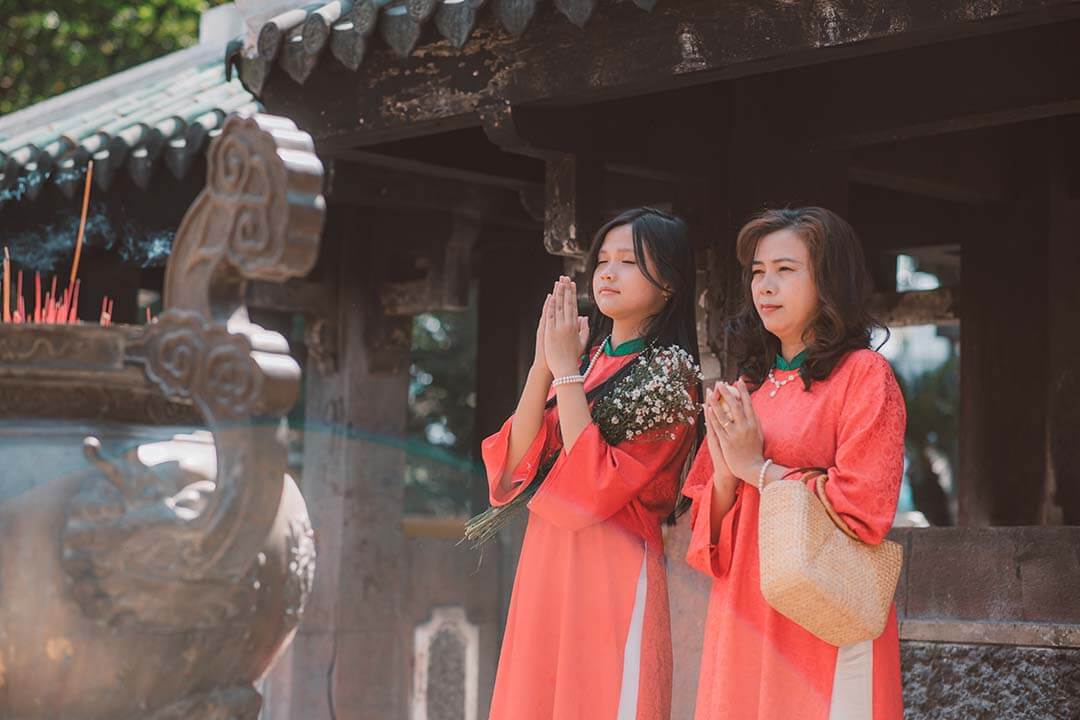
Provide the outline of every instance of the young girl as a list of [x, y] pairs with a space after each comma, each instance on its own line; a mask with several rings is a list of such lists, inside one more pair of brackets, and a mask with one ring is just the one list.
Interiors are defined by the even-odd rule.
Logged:
[[624, 385], [640, 353], [677, 346], [675, 355], [698, 362], [693, 306], [695, 261], [683, 221], [647, 207], [623, 213], [599, 229], [587, 262], [595, 308], [588, 322], [577, 315], [575, 283], [562, 276], [546, 299], [537, 330], [535, 358], [514, 416], [482, 444], [492, 507], [504, 506], [540, 482], [528, 504], [529, 516], [509, 610], [490, 714], [491, 720], [667, 720], [670, 713], [672, 658], [661, 524], [677, 504], [681, 474], [696, 441], [698, 384], [695, 364], [692, 382], [678, 387], [690, 410], [681, 423], [612, 444], [590, 414], [607, 394], [624, 393], [627, 416], [646, 400]]
[[706, 395], [707, 442], [697, 454], [684, 491], [692, 500], [692, 535], [687, 558], [693, 567], [713, 577], [696, 708], [696, 720], [757, 718], [783, 720], [899, 720], [903, 716], [897, 627], [894, 608], [881, 637], [841, 648], [830, 645], [770, 608], [760, 592], [758, 541], [759, 485], [811, 479], [801, 468], [827, 468], [826, 496], [843, 520], [865, 543], [880, 543], [892, 525], [900, 487], [906, 414], [900, 391], [887, 361], [868, 348], [873, 322], [866, 310], [870, 286], [860, 245], [850, 225], [830, 211], [814, 207], [767, 211], [741, 229], [737, 243], [738, 259], [744, 269], [745, 304], [733, 327], [740, 378], [734, 385], [720, 383]]

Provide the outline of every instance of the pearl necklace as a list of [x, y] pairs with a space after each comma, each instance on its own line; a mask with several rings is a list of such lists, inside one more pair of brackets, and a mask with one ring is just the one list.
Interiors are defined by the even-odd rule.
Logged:
[[587, 378], [594, 365], [603, 351], [604, 347], [611, 338], [610, 334], [599, 346], [593, 355], [582, 377], [583, 379]]
[[787, 384], [799, 377], [799, 373], [797, 371], [789, 377], [781, 381], [776, 380], [773, 369], [770, 369], [768, 373], [768, 378], [775, 388], [769, 392], [769, 398], [775, 397], [780, 389]]
[[552, 382], [553, 387], [558, 387], [564, 385], [581, 383], [583, 385], [607, 343], [610, 338], [610, 335], [598, 348], [592, 357], [586, 369], [583, 374], [575, 374], [554, 378]]

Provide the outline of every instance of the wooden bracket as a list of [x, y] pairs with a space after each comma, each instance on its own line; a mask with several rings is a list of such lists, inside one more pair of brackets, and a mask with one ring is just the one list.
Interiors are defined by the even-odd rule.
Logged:
[[871, 302], [871, 309], [875, 316], [889, 327], [924, 325], [955, 325], [959, 323], [960, 314], [958, 292], [953, 288], [944, 287], [933, 290], [902, 292], [883, 292], [875, 293]]
[[521, 108], [504, 101], [477, 110], [487, 138], [506, 151], [544, 159], [551, 153], [579, 153], [587, 151], [593, 145], [594, 129], [593, 116], [581, 108]]
[[439, 310], [462, 310], [467, 308], [471, 276], [472, 250], [480, 231], [480, 223], [464, 215], [451, 215], [449, 219], [449, 228], [442, 222], [445, 216], [433, 219], [440, 227], [421, 234], [422, 242], [401, 250], [395, 259], [397, 267], [388, 268], [396, 276], [379, 284], [379, 297], [382, 308], [388, 316], [410, 316], [423, 312]]
[[603, 220], [603, 188], [604, 178], [602, 165], [596, 155], [560, 154], [547, 160], [545, 182], [544, 245], [550, 254], [570, 256], [584, 256], [590, 247], [592, 236], [599, 228]]
[[255, 281], [249, 283], [246, 290], [246, 302], [248, 307], [284, 313], [300, 313], [304, 315], [305, 329], [304, 343], [308, 351], [308, 357], [323, 376], [329, 375], [337, 371], [338, 333], [336, 318], [336, 300], [331, 286], [313, 281], [293, 279], [283, 283], [275, 283]]
[[522, 109], [506, 104], [480, 111], [480, 115], [485, 132], [490, 140], [506, 151], [543, 159], [545, 163], [544, 218], [544, 243], [548, 253], [579, 258], [587, 253], [593, 233], [602, 225], [604, 209], [604, 166], [601, 158], [589, 150], [593, 133], [589, 116], [578, 109]]

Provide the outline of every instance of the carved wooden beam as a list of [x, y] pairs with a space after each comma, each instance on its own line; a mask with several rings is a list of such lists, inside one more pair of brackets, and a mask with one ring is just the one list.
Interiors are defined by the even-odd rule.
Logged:
[[953, 202], [984, 204], [1000, 202], [1007, 198], [1005, 161], [998, 146], [1001, 141], [990, 133], [967, 133], [960, 135], [953, 135], [865, 148], [853, 153], [848, 174], [852, 182]]
[[[390, 316], [409, 316], [429, 311], [446, 310], [464, 310], [467, 306], [472, 269], [471, 262], [472, 250], [480, 231], [480, 223], [462, 215], [449, 216], [448, 234], [437, 233], [434, 227], [423, 235], [411, 250], [398, 256], [399, 267], [390, 269], [390, 273], [421, 274], [417, 279], [386, 280], [379, 285], [379, 298], [384, 312]], [[435, 226], [447, 227], [444, 218], [436, 218]], [[410, 267], [401, 267], [404, 263]]]
[[565, 111], [524, 109], [503, 105], [482, 113], [483, 126], [488, 137], [505, 151], [541, 158], [545, 161], [544, 244], [549, 253], [579, 258], [588, 251], [592, 235], [602, 224], [605, 209], [604, 194], [605, 188], [603, 159], [588, 150], [593, 133], [590, 117], [578, 109]]
[[255, 281], [248, 284], [246, 298], [246, 303], [249, 307], [280, 312], [297, 312], [316, 317], [328, 317], [334, 308], [334, 297], [330, 289], [325, 284], [302, 280], [291, 280], [284, 283]]
[[[889, 53], [824, 68], [803, 68], [792, 72], [785, 85], [794, 92], [783, 100], [798, 105], [813, 98], [821, 111], [810, 114], [800, 129], [821, 148], [856, 148], [898, 141], [991, 128], [1080, 112], [1080, 73], [1064, 70], [1074, 65], [1080, 34], [1076, 22], [1061, 22], [1043, 28], [967, 39], [953, 43], [937, 44], [899, 53]], [[831, 101], [823, 104], [812, 85], [827, 76]], [[902, 81], [911, 77], [920, 77], [917, 83]]]
[[[424, 161], [413, 159], [430, 151], [428, 144], [417, 147], [406, 142], [411, 156], [390, 155], [383, 147], [377, 152], [356, 149], [333, 152], [335, 170], [327, 191], [329, 202], [383, 206], [400, 205], [446, 209], [479, 217], [482, 210], [485, 222], [533, 230], [532, 221], [543, 221], [547, 182], [535, 182], [520, 165], [498, 165], [500, 158], [479, 160], [474, 146], [468, 144], [456, 153], [446, 152]], [[603, 207], [608, 211], [636, 205], [668, 202], [687, 181], [686, 177], [675, 172], [622, 162], [604, 162], [602, 170]], [[464, 169], [473, 163], [486, 163], [487, 171]], [[524, 214], [513, 199], [513, 193], [518, 195]], [[503, 155], [497, 148], [487, 152]], [[548, 154], [557, 159], [562, 155]]]
[[890, 327], [922, 325], [954, 325], [960, 322], [959, 296], [955, 288], [940, 288], [934, 290], [897, 293], [878, 293], [873, 296], [871, 310], [877, 318]]
[[[377, 170], [366, 174], [378, 180], [385, 175], [392, 177], [411, 176], [418, 182], [427, 179], [450, 181], [441, 185], [448, 189], [453, 185], [469, 185], [509, 189], [515, 191], [541, 189], [540, 183], [514, 176], [465, 169], [432, 161], [425, 161], [378, 152], [357, 149], [334, 152], [332, 156], [337, 167], [343, 168], [341, 174], [335, 176], [332, 192], [338, 189], [340, 182], [348, 182], [353, 172], [351, 166]], [[332, 198], [336, 200], [345, 198]]]
[[988, 236], [998, 219], [997, 206], [989, 207], [969, 203], [951, 202], [875, 186], [852, 184], [851, 189], [851, 205], [850, 220], [868, 251], [882, 251], [903, 252], [920, 248], [940, 246], [955, 246], [969, 238]]
[[469, 217], [490, 224], [533, 230], [537, 223], [524, 210], [519, 199], [521, 192], [530, 196], [543, 190], [539, 184], [360, 151], [352, 151], [336, 156], [334, 178], [328, 195], [332, 203], [385, 208], [408, 208], [437, 211]]
[[[803, 66], [913, 48], [951, 50], [956, 45], [942, 41], [989, 35], [1015, 28], [1033, 27], [1080, 17], [1080, 6], [1073, 0], [1018, 0], [1006, 8], [973, 0], [915, 0], [909, 3], [866, 4], [847, 0], [822, 4], [774, 3], [748, 12], [747, 5], [706, 0], [680, 0], [647, 15], [629, 3], [602, 3], [584, 32], [557, 17], [541, 17], [528, 31], [512, 41], [498, 25], [523, 29], [535, 10], [535, 0], [491, 0], [492, 12], [481, 12], [465, 52], [419, 51], [405, 60], [384, 48], [368, 49], [360, 81], [352, 70], [325, 60], [301, 87], [279, 72], [269, 78], [255, 60], [242, 62], [244, 83], [257, 81], [265, 107], [290, 117], [317, 134], [318, 141], [347, 136], [371, 141], [476, 124], [476, 115], [485, 107], [508, 103], [520, 105], [556, 100], [563, 104], [633, 96]], [[951, 106], [961, 111], [971, 83], [993, 84], [996, 74], [951, 54], [928, 73], [906, 70], [891, 83], [868, 71], [846, 96], [829, 91], [837, 107], [826, 112], [843, 134], [884, 131], [901, 126], [924, 127], [936, 110]], [[1015, 60], [1017, 68], [1001, 77], [1012, 85], [1016, 77], [1032, 77], [1032, 87], [1015, 95], [1003, 88], [996, 97], [1012, 98], [1030, 108], [1038, 95], [1060, 105], [1047, 90], [1054, 74], [1042, 50], [1032, 54], [1030, 42], [1021, 53], [999, 52], [1000, 64]], [[925, 88], [948, 87], [954, 96], [948, 106], [922, 100], [902, 105]], [[831, 63], [824, 83], [810, 84], [809, 88], [832, 87], [830, 72], [846, 69]], [[823, 137], [833, 137], [826, 122], [807, 117]], [[864, 99], [868, 94], [886, 99], [879, 109]], [[885, 106], [899, 111], [891, 120]]]
[[506, 103], [497, 103], [479, 109], [480, 119], [485, 133], [490, 140], [505, 151], [545, 159], [550, 152], [581, 153], [591, 149], [594, 135], [594, 115], [581, 108], [531, 108], [519, 107]]

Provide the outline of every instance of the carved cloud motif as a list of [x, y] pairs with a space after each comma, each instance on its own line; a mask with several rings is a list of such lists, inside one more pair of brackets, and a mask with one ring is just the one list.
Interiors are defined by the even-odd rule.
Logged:
[[226, 251], [231, 262], [245, 272], [254, 272], [258, 267], [277, 263], [284, 250], [285, 239], [283, 230], [285, 218], [281, 208], [276, 208], [271, 201], [274, 187], [283, 187], [286, 181], [283, 167], [275, 163], [267, 163], [265, 158], [274, 156], [274, 147], [256, 147], [267, 143], [267, 139], [261, 135], [236, 133], [229, 135], [223, 135], [211, 150], [210, 159], [212, 168], [208, 187], [214, 207], [215, 223], [219, 223], [227, 240]]
[[243, 335], [230, 333], [224, 326], [207, 323], [198, 313], [182, 310], [167, 310], [147, 331], [144, 342], [147, 376], [170, 396], [190, 397], [205, 407], [217, 418], [239, 418], [251, 414], [257, 401], [261, 384], [261, 373], [251, 356], [251, 342]]

